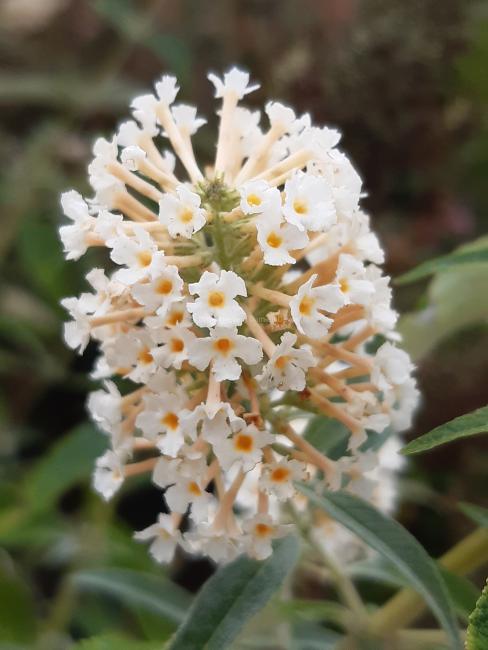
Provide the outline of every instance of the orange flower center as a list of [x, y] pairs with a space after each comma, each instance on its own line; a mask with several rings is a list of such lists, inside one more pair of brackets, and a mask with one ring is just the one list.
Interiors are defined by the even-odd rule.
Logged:
[[339, 286], [341, 290], [343, 293], [347, 293], [350, 289], [350, 286], [348, 280], [345, 278], [343, 278], [339, 280]]
[[253, 437], [247, 434], [241, 433], [235, 437], [235, 448], [239, 451], [249, 453], [253, 448]]
[[285, 367], [288, 362], [290, 357], [287, 355], [283, 355], [279, 357], [278, 357], [275, 362], [275, 367], [280, 370], [281, 370]]
[[175, 310], [169, 315], [167, 320], [167, 324], [171, 326], [174, 326], [182, 321], [184, 317], [184, 313], [181, 311], [177, 311]]
[[179, 422], [179, 418], [176, 414], [172, 412], [167, 412], [161, 419], [161, 423], [167, 427], [168, 428], [174, 430], [178, 427]]
[[188, 484], [188, 491], [195, 496], [199, 496], [203, 493], [201, 489], [196, 482], [192, 481]]
[[294, 211], [298, 214], [306, 214], [308, 211], [308, 207], [305, 201], [301, 200], [295, 200], [293, 203], [293, 207]]
[[170, 345], [171, 351], [175, 353], [179, 353], [183, 351], [184, 349], [184, 343], [182, 339], [177, 338], [173, 338], [172, 340], [171, 338]]
[[255, 534], [259, 537], [268, 537], [272, 532], [272, 527], [264, 523], [257, 523], [255, 526]]
[[208, 302], [210, 306], [218, 308], [223, 306], [225, 303], [225, 296], [223, 292], [218, 291], [214, 291], [208, 294]]
[[271, 232], [268, 236], [266, 240], [267, 244], [272, 248], [279, 248], [283, 241], [283, 239], [278, 235], [274, 232]]
[[185, 223], [189, 223], [193, 218], [193, 211], [187, 208], [182, 211], [179, 216], [181, 222]]
[[283, 482], [287, 480], [290, 474], [290, 472], [287, 468], [283, 467], [276, 467], [271, 473], [271, 480], [277, 482]]
[[153, 357], [151, 353], [148, 348], [145, 348], [139, 352], [138, 359], [140, 363], [145, 364], [149, 364], [153, 362]]
[[156, 292], [163, 295], [167, 295], [171, 292], [173, 288], [173, 284], [171, 280], [167, 279], [163, 279], [158, 282], [158, 283], [156, 287]]
[[214, 348], [220, 353], [224, 355], [228, 354], [231, 349], [232, 349], [233, 345], [232, 341], [230, 339], [226, 338], [219, 338], [214, 344]]
[[299, 310], [302, 315], [308, 316], [311, 314], [314, 302], [315, 302], [314, 299], [309, 296], [304, 296], [301, 301], [299, 306]]
[[138, 260], [141, 267], [146, 267], [150, 265], [152, 260], [152, 253], [149, 251], [140, 251], [137, 255]]
[[247, 196], [247, 202], [249, 205], [257, 207], [257, 206], [261, 205], [262, 202], [260, 197], [255, 194], [252, 193]]

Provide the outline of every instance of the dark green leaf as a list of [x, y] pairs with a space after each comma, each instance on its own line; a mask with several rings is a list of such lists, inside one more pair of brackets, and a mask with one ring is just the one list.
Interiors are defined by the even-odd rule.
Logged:
[[347, 447], [350, 431], [341, 423], [338, 420], [320, 415], [314, 417], [309, 421], [305, 430], [304, 436], [306, 440], [322, 453], [326, 455], [333, 460], [340, 458], [347, 452]]
[[462, 618], [467, 621], [475, 606], [479, 593], [475, 585], [468, 579], [462, 576], [459, 576], [449, 571], [443, 567], [439, 566], [441, 574], [443, 578], [457, 613]]
[[462, 512], [478, 525], [484, 528], [488, 528], [488, 509], [476, 505], [465, 503], [458, 503], [459, 507]]
[[191, 601], [190, 596], [183, 590], [165, 577], [143, 573], [126, 569], [100, 569], [80, 571], [73, 576], [74, 585], [80, 589], [100, 592], [112, 596], [129, 608], [141, 608], [160, 616], [176, 625], [183, 621]]
[[162, 646], [161, 642], [132, 640], [118, 635], [105, 635], [81, 641], [74, 647], [78, 650], [161, 650]]
[[466, 264], [470, 264], [482, 262], [488, 262], [488, 248], [478, 250], [453, 252], [454, 253], [433, 259], [421, 264], [410, 271], [404, 274], [395, 280], [396, 284], [401, 285], [408, 284], [429, 276], [433, 274], [458, 265]]
[[467, 633], [466, 646], [466, 650], [486, 650], [488, 647], [488, 585], [486, 584], [474, 610], [470, 616]]
[[80, 481], [88, 479], [92, 472], [95, 459], [106, 449], [106, 437], [89, 424], [84, 424], [77, 427], [52, 446], [47, 453], [28, 474], [26, 478], [24, 492], [31, 509], [36, 510], [47, 508], [51, 505], [68, 489]]
[[10, 642], [27, 643], [34, 640], [36, 632], [35, 612], [33, 600], [31, 595], [24, 584], [14, 576], [2, 571], [0, 574], [0, 642]]
[[392, 562], [409, 583], [426, 601], [447, 633], [451, 642], [451, 647], [457, 649], [461, 647], [455, 615], [446, 587], [435, 563], [413, 536], [398, 523], [380, 512], [363, 500], [344, 491], [332, 492], [326, 491], [320, 496], [308, 485], [298, 484], [300, 491], [308, 497], [311, 502], [348, 528], [374, 549]]
[[251, 559], [246, 556], [241, 556], [229, 564], [220, 568], [207, 582], [198, 594], [184, 622], [169, 645], [169, 650], [222, 650], [230, 645], [244, 624], [263, 607], [272, 595], [278, 588], [297, 561], [299, 547], [297, 539], [293, 537], [288, 537], [275, 542], [273, 555], [261, 562]]
[[414, 454], [429, 450], [440, 445], [462, 438], [488, 431], [488, 405], [470, 413], [463, 415], [437, 427], [428, 433], [414, 440], [405, 446], [400, 452], [406, 455]]

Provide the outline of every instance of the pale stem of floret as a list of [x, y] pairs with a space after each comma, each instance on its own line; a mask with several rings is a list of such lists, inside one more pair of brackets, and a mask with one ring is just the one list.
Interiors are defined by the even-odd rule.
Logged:
[[227, 90], [223, 94], [218, 136], [214, 169], [215, 175], [223, 174], [225, 180], [228, 180], [228, 161], [229, 145], [232, 141], [232, 133], [233, 129], [232, 120], [234, 113], [238, 103], [238, 96], [235, 91]]
[[174, 255], [169, 255], [164, 257], [165, 262], [169, 265], [174, 265], [180, 268], [187, 268], [196, 266], [200, 265], [203, 261], [203, 257], [197, 253], [193, 255], [186, 255], [180, 256]]
[[301, 168], [309, 161], [313, 158], [313, 153], [306, 149], [302, 149], [288, 156], [281, 161], [254, 177], [253, 180], [265, 180], [272, 184], [275, 179], [289, 173], [297, 168]]
[[259, 297], [273, 304], [278, 305], [284, 307], [288, 307], [291, 300], [293, 296], [288, 295], [282, 292], [266, 288], [261, 285], [256, 285], [248, 284], [249, 294]]
[[175, 152], [181, 161], [187, 171], [192, 182], [196, 183], [203, 180], [203, 176], [197, 164], [192, 150], [188, 148], [174, 120], [169, 107], [165, 104], [159, 103], [156, 110], [158, 118], [166, 133]]
[[248, 158], [235, 179], [234, 184], [239, 186], [251, 178], [253, 174], [259, 173], [263, 168], [268, 160], [272, 145], [285, 133], [285, 127], [281, 124], [275, 123], [262, 138], [260, 144], [252, 154]]
[[125, 465], [124, 470], [124, 476], [129, 477], [137, 475], [148, 472], [153, 470], [159, 459], [159, 457], [153, 457], [148, 459], [141, 461]]
[[267, 494], [261, 491], [258, 491], [258, 495], [257, 510], [258, 514], [268, 514], [269, 508], [269, 499]]
[[210, 406], [216, 405], [220, 402], [221, 398], [221, 385], [219, 381], [215, 378], [215, 374], [212, 372], [211, 368], [208, 374], [209, 376], [207, 397], [206, 404]]
[[336, 470], [335, 463], [321, 453], [312, 445], [296, 432], [288, 422], [278, 417], [272, 417], [271, 420], [277, 432], [285, 436], [306, 454], [308, 461], [324, 472], [324, 474], [329, 475], [333, 474]]
[[121, 409], [123, 410], [131, 406], [141, 398], [147, 390], [146, 386], [143, 386], [125, 395], [121, 399]]
[[217, 530], [225, 526], [228, 519], [232, 513], [232, 508], [236, 497], [241, 487], [245, 477], [245, 473], [241, 469], [235, 478], [230, 487], [225, 493], [220, 501], [220, 506], [213, 523], [213, 528]]
[[154, 449], [156, 445], [155, 446], [155, 442], [147, 440], [147, 439], [140, 437], [136, 438], [134, 438], [133, 443], [133, 449], [136, 450], [145, 450]]
[[334, 392], [346, 401], [353, 402], [355, 399], [354, 391], [347, 384], [317, 367], [313, 367], [308, 370], [310, 375], [321, 383], [325, 384], [331, 388]]
[[106, 170], [112, 175], [120, 180], [124, 183], [132, 188], [142, 195], [157, 203], [159, 202], [163, 195], [161, 191], [129, 170], [116, 160], [106, 165]]
[[138, 170], [146, 176], [157, 182], [165, 191], [173, 191], [179, 182], [173, 174], [169, 174], [162, 170], [151, 161], [148, 159], [143, 159], [138, 162]]
[[246, 314], [246, 322], [248, 327], [250, 331], [254, 336], [261, 344], [264, 350], [268, 357], [272, 357], [276, 347], [274, 343], [249, 310], [245, 308]]
[[295, 280], [285, 285], [286, 290], [294, 294], [303, 284], [307, 282], [312, 275], [317, 274], [318, 276], [316, 283], [317, 286], [331, 283], [335, 277], [340, 254], [347, 251], [345, 247], [341, 247], [330, 257], [313, 265], [303, 273]]
[[335, 373], [335, 376], [342, 379], [350, 379], [359, 377], [363, 377], [370, 373], [363, 368], [355, 367], [349, 367], [351, 368], [346, 368]]
[[313, 388], [310, 389], [310, 399], [323, 413], [340, 421], [354, 434], [360, 433], [363, 429], [363, 428], [360, 422], [348, 414], [340, 407], [321, 395], [318, 391]]
[[119, 310], [97, 317], [93, 317], [89, 319], [89, 325], [93, 328], [109, 324], [133, 320], [137, 321], [147, 316], [149, 316], [154, 312], [148, 312], [145, 308], [139, 307], [137, 308], [132, 308], [123, 310]]
[[244, 214], [241, 208], [237, 207], [235, 208], [229, 212], [222, 214], [222, 219], [226, 222], [230, 223], [235, 221], [241, 218], [243, 218]]
[[142, 133], [139, 138], [137, 143], [146, 153], [150, 162], [160, 171], [166, 175], [174, 185], [178, 184], [178, 180], [174, 174], [170, 171], [169, 171], [167, 163], [156, 146], [151, 136], [146, 133]]
[[346, 362], [354, 366], [359, 367], [368, 373], [372, 370], [372, 364], [370, 360], [359, 354], [346, 349], [342, 345], [332, 344], [323, 340], [312, 339], [308, 337], [301, 337], [301, 339], [316, 348], [328, 354], [332, 359], [323, 358], [318, 364], [323, 368], [338, 359]]
[[241, 264], [241, 269], [246, 272], [250, 272], [253, 271], [254, 273], [258, 272], [262, 268], [263, 262], [263, 252], [260, 246], [257, 244], [250, 254], [245, 258]]
[[121, 190], [115, 194], [113, 202], [113, 209], [118, 210], [134, 221], [140, 222], [151, 221], [155, 221], [158, 219], [157, 215], [126, 191]]
[[352, 304], [342, 308], [334, 317], [334, 321], [329, 330], [329, 336], [339, 329], [355, 321], [363, 319], [365, 315], [365, 311], [363, 305]]
[[143, 410], [144, 406], [141, 402], [140, 404], [132, 405], [127, 413], [125, 418], [121, 426], [122, 432], [127, 435], [132, 434], [135, 428], [135, 422], [138, 414]]
[[85, 236], [84, 240], [86, 245], [89, 247], [104, 247], [107, 245], [106, 244], [105, 240], [91, 232], [88, 232]]
[[347, 349], [352, 350], [360, 345], [365, 341], [376, 334], [376, 329], [372, 325], [366, 324], [360, 331], [353, 335], [346, 341], [342, 345], [342, 347]]

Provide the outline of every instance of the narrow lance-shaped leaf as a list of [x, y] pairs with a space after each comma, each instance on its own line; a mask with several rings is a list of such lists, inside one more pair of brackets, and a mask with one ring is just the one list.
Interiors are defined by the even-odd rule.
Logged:
[[456, 252], [430, 260], [423, 263], [394, 280], [397, 285], [403, 285], [411, 283], [457, 265], [468, 264], [483, 262], [488, 262], [488, 247], [479, 250], [463, 251]]
[[297, 561], [299, 548], [297, 539], [291, 536], [275, 542], [273, 554], [264, 561], [253, 560], [246, 556], [241, 556], [232, 562], [220, 568], [205, 584], [195, 599], [186, 619], [168, 646], [168, 650], [222, 650], [230, 645], [242, 627], [256, 612], [262, 608], [278, 588]]
[[466, 650], [486, 650], [488, 647], [488, 583], [484, 589], [469, 620], [466, 643]]
[[479, 526], [483, 528], [488, 528], [488, 509], [475, 505], [467, 503], [458, 503], [459, 507], [461, 511], [475, 523]]
[[484, 406], [470, 413], [463, 415], [437, 427], [428, 433], [414, 440], [405, 446], [400, 452], [406, 455], [420, 453], [452, 441], [488, 431], [488, 406]]
[[128, 569], [99, 569], [80, 571], [73, 576], [73, 583], [79, 589], [100, 592], [111, 596], [119, 601], [128, 608], [140, 608], [158, 615], [174, 624], [180, 624], [184, 619], [192, 598], [182, 589], [163, 576], [152, 575]]
[[371, 547], [391, 561], [414, 589], [423, 597], [434, 613], [450, 639], [451, 648], [458, 650], [461, 646], [455, 614], [445, 585], [435, 563], [413, 536], [398, 523], [380, 512], [368, 503], [357, 497], [344, 491], [333, 492], [325, 491], [321, 496], [305, 484], [297, 484], [300, 491], [308, 497], [311, 502], [352, 531]]

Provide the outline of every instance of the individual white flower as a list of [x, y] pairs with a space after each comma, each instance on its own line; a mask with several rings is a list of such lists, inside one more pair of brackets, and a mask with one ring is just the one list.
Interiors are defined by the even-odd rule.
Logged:
[[101, 429], [107, 433], [112, 433], [122, 420], [122, 410], [121, 412], [122, 399], [121, 395], [115, 384], [111, 381], [104, 381], [105, 389], [97, 390], [88, 394], [87, 407], [93, 420]]
[[173, 117], [178, 128], [187, 136], [194, 135], [201, 127], [207, 123], [206, 119], [197, 116], [197, 108], [193, 106], [182, 104], [174, 105], [171, 110]]
[[185, 538], [193, 552], [204, 554], [217, 563], [225, 563], [234, 559], [242, 549], [238, 539], [232, 533], [226, 529], [222, 529], [216, 530], [213, 525], [201, 523], [198, 527], [198, 531], [187, 533]]
[[205, 270], [199, 282], [188, 285], [190, 294], [199, 296], [194, 302], [187, 305], [187, 309], [192, 315], [194, 322], [200, 327], [212, 327], [216, 325], [223, 327], [241, 326], [245, 318], [245, 312], [235, 299], [236, 296], [247, 296], [246, 286], [242, 278], [232, 271], [221, 270], [219, 275]]
[[63, 212], [73, 223], [69, 225], [60, 226], [59, 232], [66, 258], [72, 260], [77, 260], [85, 253], [88, 247], [87, 237], [94, 225], [94, 218], [90, 215], [88, 206], [79, 193], [73, 190], [62, 194], [61, 201]]
[[279, 127], [285, 132], [290, 132], [296, 120], [296, 115], [294, 110], [290, 107], [276, 101], [269, 101], [265, 107], [265, 111], [269, 119], [272, 126]]
[[256, 465], [262, 458], [262, 448], [267, 445], [272, 443], [275, 439], [267, 431], [258, 430], [253, 424], [236, 430], [231, 437], [222, 440], [214, 444], [214, 449], [217, 457], [222, 467], [226, 470], [236, 463], [246, 472]]
[[347, 254], [340, 254], [339, 261], [336, 273], [336, 281], [344, 297], [345, 304], [366, 304], [374, 291], [374, 286], [370, 281], [365, 279], [365, 268], [362, 262], [351, 255]]
[[236, 358], [242, 359], [247, 365], [253, 365], [259, 362], [263, 355], [261, 344], [253, 338], [237, 334], [237, 328], [227, 328], [215, 327], [206, 338], [194, 338], [189, 347], [189, 360], [199, 370], [204, 370], [211, 363], [213, 373], [217, 381], [236, 380], [241, 376], [242, 368]]
[[172, 560], [177, 545], [182, 543], [183, 539], [181, 533], [176, 528], [172, 516], [160, 513], [157, 522], [140, 531], [137, 531], [134, 535], [135, 539], [141, 541], [153, 540], [149, 548], [149, 552], [157, 562], [167, 563]]
[[93, 485], [96, 491], [108, 502], [120, 488], [124, 481], [124, 466], [122, 462], [121, 454], [111, 450], [108, 450], [96, 460], [96, 465], [93, 477]]
[[131, 292], [133, 296], [138, 303], [157, 313], [158, 316], [164, 316], [172, 304], [179, 301], [183, 298], [182, 291], [183, 285], [183, 281], [180, 276], [177, 267], [172, 265], [161, 264], [157, 271], [153, 268], [151, 275], [153, 275], [153, 279], [146, 283], [133, 285]]
[[280, 343], [276, 348], [272, 356], [264, 367], [262, 374], [257, 377], [258, 381], [262, 384], [264, 388], [277, 388], [280, 390], [287, 390], [302, 391], [305, 387], [305, 373], [308, 368], [316, 365], [316, 360], [313, 356], [309, 348], [305, 346], [298, 348], [293, 347], [297, 339], [296, 335], [289, 332], [285, 332], [282, 337]]
[[179, 87], [177, 84], [177, 80], [175, 76], [169, 75], [163, 75], [160, 81], [156, 82], [155, 85], [156, 92], [160, 101], [167, 105], [171, 105], [174, 101], [179, 91]]
[[141, 165], [145, 160], [147, 156], [146, 152], [138, 146], [132, 145], [124, 148], [121, 153], [120, 156], [121, 163], [130, 171], [136, 171], [140, 169]]
[[148, 276], [153, 257], [157, 250], [157, 245], [147, 232], [143, 229], [134, 225], [133, 228], [134, 234], [131, 236], [121, 235], [111, 242], [112, 248], [110, 256], [115, 263], [126, 267], [117, 271], [115, 277], [121, 282], [128, 284], [134, 284], [140, 280]]
[[105, 342], [102, 347], [108, 363], [113, 370], [123, 371], [122, 374], [135, 381], [147, 381], [154, 372], [156, 368], [156, 364], [152, 355], [151, 350], [154, 346], [154, 340], [149, 332], [144, 329], [140, 328], [131, 330]]
[[168, 506], [173, 512], [184, 514], [191, 503], [191, 518], [196, 522], [205, 521], [208, 516], [208, 511], [214, 500], [211, 494], [205, 490], [205, 473], [207, 466], [205, 460], [196, 460], [194, 461], [184, 461], [179, 464], [175, 482], [166, 489], [165, 494], [165, 499]]
[[271, 187], [265, 180], [254, 180], [246, 183], [241, 186], [239, 191], [240, 195], [240, 206], [245, 215], [252, 214], [261, 213], [266, 210], [279, 211], [281, 204], [281, 199], [280, 194], [277, 188]]
[[166, 395], [162, 394], [156, 395], [151, 394], [145, 395], [143, 399], [144, 409], [138, 414], [135, 422], [137, 427], [140, 428], [146, 438], [151, 441], [154, 441], [162, 453], [172, 457], [176, 456], [184, 441], [179, 414], [182, 410], [183, 404], [174, 394], [171, 393]]
[[244, 542], [247, 551], [250, 556], [262, 561], [272, 554], [272, 540], [286, 535], [287, 527], [278, 525], [274, 522], [270, 516], [265, 514], [259, 514], [254, 517], [245, 521], [243, 527], [246, 534]]
[[189, 359], [189, 351], [192, 344], [196, 338], [194, 333], [183, 325], [176, 325], [170, 329], [163, 329], [158, 331], [154, 336], [159, 345], [151, 350], [151, 352], [156, 363], [164, 368], [172, 367], [180, 371], [183, 363]]
[[192, 439], [195, 439], [200, 428], [202, 439], [213, 444], [217, 444], [233, 432], [243, 427], [245, 423], [243, 419], [238, 417], [228, 402], [220, 402], [211, 405], [205, 404], [200, 404], [191, 411], [185, 410], [179, 414], [183, 432]]
[[335, 207], [329, 185], [325, 179], [306, 173], [298, 172], [285, 183], [285, 201], [283, 207], [283, 213], [286, 220], [301, 230], [320, 231], [326, 232], [336, 221]]
[[277, 461], [264, 465], [263, 469], [259, 482], [261, 489], [268, 494], [273, 495], [281, 501], [289, 499], [295, 494], [296, 490], [294, 484], [295, 481], [299, 481], [304, 479], [306, 474], [306, 467], [304, 463], [293, 459], [288, 460]]
[[408, 354], [404, 351], [386, 341], [377, 351], [374, 360], [374, 366], [371, 376], [372, 382], [376, 384], [381, 390], [386, 390], [393, 386], [397, 386], [402, 384], [409, 380], [413, 367]]
[[123, 232], [121, 228], [123, 221], [122, 215], [116, 214], [104, 209], [100, 209], [97, 216], [93, 229], [94, 234], [100, 237], [104, 241], [107, 246], [110, 246], [111, 242]]
[[167, 226], [169, 234], [173, 237], [180, 237], [191, 238], [194, 233], [199, 231], [206, 224], [206, 215], [205, 210], [200, 207], [201, 203], [200, 197], [194, 192], [184, 185], [179, 185], [176, 189], [177, 196], [168, 193], [164, 194], [159, 203], [159, 218], [162, 224]]
[[294, 321], [299, 331], [304, 334], [312, 338], [320, 338], [325, 336], [333, 320], [322, 313], [324, 311], [331, 313], [336, 313], [344, 304], [344, 298], [339, 286], [335, 284], [331, 284], [314, 287], [313, 286], [319, 275], [313, 274], [308, 281], [301, 285], [296, 295], [290, 300], [290, 310]]
[[293, 264], [297, 261], [290, 255], [290, 251], [302, 248], [308, 243], [308, 238], [307, 234], [296, 227], [292, 225], [275, 218], [269, 218], [257, 221], [257, 239], [264, 255], [264, 263], [274, 266], [279, 266], [287, 264]]
[[245, 95], [250, 93], [259, 88], [259, 84], [249, 86], [249, 73], [248, 73], [233, 66], [224, 76], [222, 80], [213, 73], [208, 74], [208, 78], [215, 87], [215, 98], [223, 97], [227, 93], [235, 95], [237, 99], [242, 99]]

